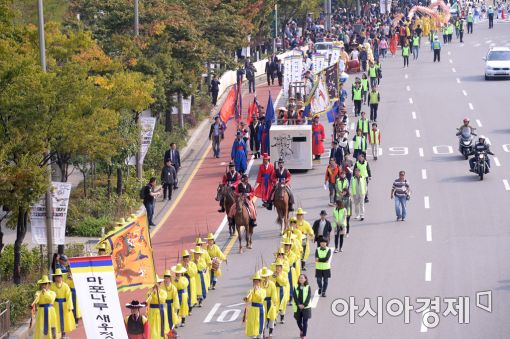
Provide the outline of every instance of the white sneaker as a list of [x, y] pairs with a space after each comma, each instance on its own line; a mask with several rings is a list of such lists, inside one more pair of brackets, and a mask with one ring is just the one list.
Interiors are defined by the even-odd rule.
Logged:
[[359, 215], [353, 218], [357, 220], [361, 218], [360, 217]]

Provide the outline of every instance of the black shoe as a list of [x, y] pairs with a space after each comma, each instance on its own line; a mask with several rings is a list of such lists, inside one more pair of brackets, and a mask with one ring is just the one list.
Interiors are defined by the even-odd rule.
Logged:
[[174, 186], [173, 190], [174, 188], [174, 190], [180, 188], [178, 186]]
[[369, 203], [369, 199], [367, 198], [365, 198], [364, 202], [367, 203]]
[[303, 266], [301, 269], [301, 271], [306, 271], [306, 267]]
[[318, 294], [321, 295], [322, 294], [322, 290], [320, 289], [318, 289]]
[[364, 217], [362, 217], [361, 216], [360, 221], [363, 221], [364, 219]]
[[326, 293], [324, 291], [321, 295], [322, 297], [326, 297]]
[[272, 210], [272, 203], [268, 203], [266, 207], [268, 210]]

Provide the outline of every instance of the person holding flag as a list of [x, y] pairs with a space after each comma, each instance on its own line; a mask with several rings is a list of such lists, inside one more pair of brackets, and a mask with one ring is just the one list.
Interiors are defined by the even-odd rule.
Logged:
[[255, 96], [254, 99], [250, 106], [248, 110], [247, 119], [246, 121], [249, 126], [249, 145], [253, 155], [255, 159], [260, 158], [260, 139], [258, 138], [259, 130], [261, 126], [259, 122], [259, 106], [257, 102], [257, 98]]
[[275, 118], [275, 112], [272, 99], [271, 94], [269, 94], [268, 102], [265, 116], [260, 117], [263, 118], [262, 123], [263, 128], [261, 130], [261, 152], [264, 153], [270, 154], [270, 148], [269, 133], [272, 123]]
[[270, 161], [270, 157], [267, 153], [263, 153], [263, 163], [259, 167], [256, 182], [255, 192], [255, 196], [261, 198], [263, 202], [263, 206], [267, 208], [268, 201], [270, 200], [270, 196], [273, 189], [273, 184], [271, 179], [274, 174], [274, 165]]

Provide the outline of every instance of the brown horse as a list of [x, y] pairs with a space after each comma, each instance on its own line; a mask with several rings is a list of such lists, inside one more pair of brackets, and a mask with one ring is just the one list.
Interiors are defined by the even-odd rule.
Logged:
[[284, 230], [288, 227], [289, 209], [289, 195], [287, 191], [284, 183], [278, 183], [275, 190], [274, 195], [273, 205], [275, 206], [278, 216], [276, 222], [281, 226], [281, 230], [280, 235], [282, 235]]
[[242, 253], [242, 247], [241, 226], [242, 228], [244, 225], [245, 233], [246, 247], [251, 250], [252, 246], [252, 242], [253, 228], [250, 223], [250, 219], [248, 209], [245, 205], [244, 200], [245, 199], [241, 194], [236, 200], [236, 211], [234, 216], [235, 226], [238, 234], [239, 246], [239, 253]]
[[233, 236], [235, 232], [235, 224], [233, 219], [228, 216], [230, 210], [234, 203], [235, 199], [233, 190], [230, 186], [220, 183], [218, 186], [215, 201], [223, 201], [223, 207], [227, 216], [228, 223], [229, 227], [229, 232], [230, 236]]

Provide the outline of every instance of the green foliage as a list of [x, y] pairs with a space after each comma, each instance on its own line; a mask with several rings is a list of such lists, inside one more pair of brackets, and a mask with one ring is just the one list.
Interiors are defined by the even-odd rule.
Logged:
[[[40, 268], [40, 254], [38, 248], [28, 249], [27, 245], [23, 243], [21, 250], [21, 275], [23, 280], [29, 281], [37, 276]], [[9, 244], [4, 247], [0, 259], [0, 281], [8, 281], [12, 277], [12, 273], [14, 268], [14, 245]], [[33, 276], [35, 272], [37, 275]]]
[[0, 304], [6, 301], [10, 301], [10, 320], [13, 325], [18, 325], [29, 317], [30, 317], [30, 306], [34, 299], [38, 286], [34, 283], [29, 283], [17, 285], [6, 283], [0, 283]]
[[[68, 4], [68, 0], [43, 0], [44, 9], [45, 21], [51, 21], [60, 22], [62, 21], [67, 10]], [[31, 24], [36, 24], [38, 19], [37, 5], [37, 1], [29, 0], [15, 0], [14, 3], [15, 7], [19, 12], [24, 14], [18, 18], [24, 23]]]
[[85, 218], [76, 225], [72, 230], [74, 234], [87, 237], [101, 237], [101, 229], [104, 227], [106, 230], [111, 223], [111, 220], [107, 217], [103, 217], [97, 218], [89, 216], [85, 216]]

